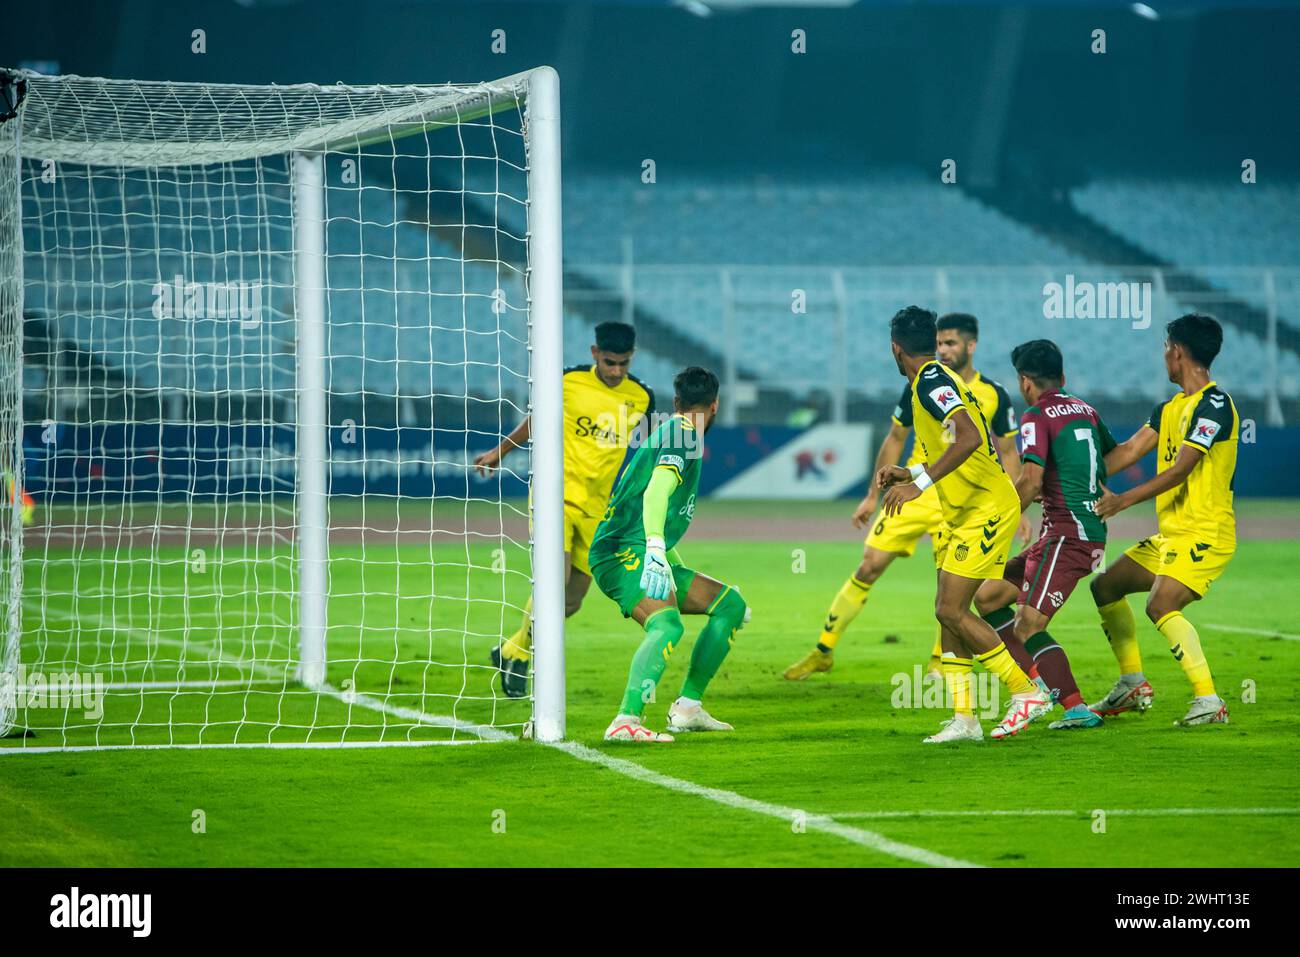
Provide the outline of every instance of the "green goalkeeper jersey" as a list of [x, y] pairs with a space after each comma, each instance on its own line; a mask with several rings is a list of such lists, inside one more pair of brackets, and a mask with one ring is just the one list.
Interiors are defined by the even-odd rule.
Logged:
[[675, 413], [651, 433], [647, 440], [638, 448], [616, 485], [601, 522], [597, 528], [590, 549], [592, 564], [630, 546], [641, 552], [645, 544], [643, 497], [653, 474], [660, 469], [668, 470], [678, 482], [670, 496], [664, 526], [665, 548], [672, 549], [685, 533], [693, 517], [702, 465], [703, 447], [702, 436], [689, 417]]

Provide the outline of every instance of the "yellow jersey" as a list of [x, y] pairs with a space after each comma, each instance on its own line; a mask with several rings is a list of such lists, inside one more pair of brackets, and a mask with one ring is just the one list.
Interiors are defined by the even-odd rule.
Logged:
[[1184, 483], [1158, 496], [1156, 502], [1159, 532], [1168, 537], [1191, 537], [1212, 546], [1235, 547], [1234, 482], [1238, 449], [1239, 418], [1231, 397], [1213, 381], [1188, 396], [1181, 392], [1154, 408], [1148, 425], [1159, 433], [1157, 472], [1163, 472], [1173, 464], [1183, 447], [1189, 446], [1201, 453], [1201, 457]]
[[935, 463], [951, 443], [950, 420], [958, 410], [965, 409], [981, 434], [981, 444], [958, 468], [935, 483], [945, 520], [952, 527], [962, 526], [981, 516], [1013, 512], [1019, 515], [1019, 499], [1014, 486], [1001, 464], [991, 438], [989, 427], [979, 402], [959, 377], [935, 360], [931, 360], [921, 367], [912, 385], [911, 408], [916, 440], [923, 453], [922, 462]]
[[563, 377], [564, 446], [564, 496], [567, 504], [577, 507], [586, 515], [598, 518], [602, 516], [627, 449], [629, 437], [642, 419], [654, 411], [654, 397], [652, 391], [630, 374], [616, 387], [610, 388], [599, 378], [594, 365], [566, 368]]
[[[973, 395], [984, 414], [991, 433], [997, 437], [1014, 436], [1019, 432], [1011, 399], [1005, 388], [999, 383], [976, 372], [971, 381], [963, 386]], [[911, 391], [912, 387], [909, 382], [905, 387], [891, 419], [898, 425], [910, 430], [913, 426]], [[926, 461], [926, 457], [919, 441], [914, 440], [908, 461], [907, 466]], [[962, 383], [961, 377], [953, 373], [953, 378]]]

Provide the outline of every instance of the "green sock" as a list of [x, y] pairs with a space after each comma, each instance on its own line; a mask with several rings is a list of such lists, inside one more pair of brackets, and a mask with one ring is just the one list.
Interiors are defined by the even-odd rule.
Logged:
[[672, 651], [683, 635], [683, 626], [680, 614], [676, 608], [669, 607], [653, 614], [644, 624], [645, 638], [634, 655], [629, 672], [627, 685], [621, 708], [620, 714], [639, 716], [643, 713], [645, 706], [652, 698]]
[[680, 696], [701, 701], [705, 690], [729, 652], [735, 633], [743, 623], [746, 606], [745, 601], [735, 589], [728, 586], [714, 603], [709, 612], [709, 619], [695, 642], [687, 675]]
[[1000, 630], [1005, 624], [1013, 620], [1016, 615], [1012, 606], [1005, 606], [1005, 607], [994, 609], [987, 614], [982, 616], [985, 621], [1002, 637]]

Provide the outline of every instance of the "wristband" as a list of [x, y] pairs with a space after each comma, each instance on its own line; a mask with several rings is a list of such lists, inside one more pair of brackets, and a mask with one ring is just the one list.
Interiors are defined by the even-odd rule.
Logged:
[[923, 468], [919, 475], [915, 476], [914, 483], [918, 489], [923, 492], [934, 484], [927, 472]]
[[662, 551], [665, 550], [665, 546], [666, 544], [664, 539], [656, 536], [651, 536], [646, 538], [646, 544], [647, 550], [656, 548]]
[[917, 479], [920, 475], [925, 473], [926, 462], [919, 462], [907, 467], [910, 475], [913, 480]]

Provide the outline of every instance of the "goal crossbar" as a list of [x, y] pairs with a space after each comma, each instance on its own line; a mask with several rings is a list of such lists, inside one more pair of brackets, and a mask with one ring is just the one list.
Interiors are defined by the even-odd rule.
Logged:
[[[17, 81], [27, 86], [20, 152], [24, 158], [127, 167], [168, 167], [204, 162], [228, 162], [302, 151], [319, 152], [350, 150], [477, 120], [501, 111], [521, 108], [529, 95], [529, 84], [540, 71], [533, 70], [490, 82], [472, 84], [336, 86], [309, 84], [259, 86], [119, 80], [73, 76], [51, 77], [27, 71], [14, 71]], [[211, 118], [235, 115], [238, 109], [248, 112], [244, 122], [231, 130]], [[173, 125], [187, 133], [184, 141], [158, 138], [159, 132]], [[194, 141], [205, 142], [203, 155], [196, 157]]]

